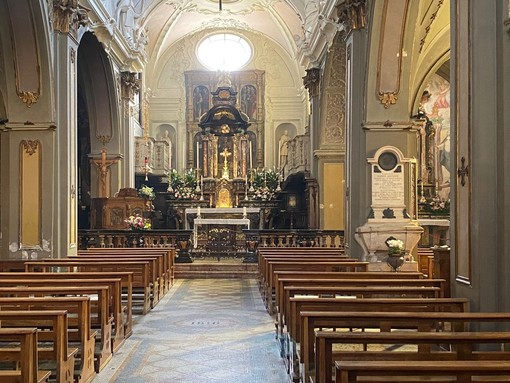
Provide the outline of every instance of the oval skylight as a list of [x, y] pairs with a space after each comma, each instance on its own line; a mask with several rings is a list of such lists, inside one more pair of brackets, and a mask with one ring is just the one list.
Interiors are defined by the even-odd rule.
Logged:
[[233, 71], [241, 68], [248, 63], [252, 55], [251, 47], [245, 39], [237, 35], [224, 33], [209, 36], [202, 41], [199, 46], [197, 52], [198, 58], [203, 65], [209, 69], [215, 71]]

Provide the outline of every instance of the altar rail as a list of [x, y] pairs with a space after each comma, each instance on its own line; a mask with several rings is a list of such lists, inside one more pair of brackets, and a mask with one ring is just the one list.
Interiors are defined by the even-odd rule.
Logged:
[[172, 247], [181, 248], [183, 241], [188, 242], [192, 239], [192, 230], [148, 230], [144, 231], [128, 230], [79, 230], [79, 249], [96, 248], [133, 247], [145, 247], [149, 248], [166, 247]]
[[247, 241], [257, 241], [259, 247], [309, 247], [344, 248], [344, 230], [244, 230]]

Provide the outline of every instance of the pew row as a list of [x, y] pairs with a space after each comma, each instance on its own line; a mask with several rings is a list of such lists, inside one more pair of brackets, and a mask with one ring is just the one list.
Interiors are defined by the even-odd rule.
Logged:
[[165, 275], [163, 287], [164, 289], [164, 293], [168, 292], [171, 287], [174, 283], [176, 249], [172, 247], [167, 247], [163, 248], [142, 248], [144, 249], [136, 248], [91, 248], [84, 250], [79, 250], [78, 255], [96, 254], [108, 256], [122, 256], [135, 257], [140, 255], [143, 256], [148, 255], [163, 256], [163, 267]]
[[449, 383], [454, 382], [459, 383], [482, 382], [510, 382], [510, 363], [506, 361], [478, 361], [407, 361], [403, 363], [399, 361], [346, 361], [336, 362], [336, 383], [393, 383], [405, 376], [407, 383], [431, 382], [438, 383]]
[[77, 356], [77, 361], [74, 367], [75, 383], [86, 383], [91, 381], [95, 375], [94, 355], [96, 331], [92, 329], [90, 320], [91, 312], [91, 302], [89, 297], [85, 296], [75, 296], [71, 297], [0, 297], [0, 311], [27, 310], [66, 310], [68, 314], [68, 338], [69, 344], [78, 349]]
[[[0, 310], [0, 321], [3, 328], [24, 326], [29, 327], [36, 327], [38, 330], [38, 342], [37, 346], [38, 360], [40, 365], [50, 366], [48, 369], [52, 372], [50, 377], [56, 380], [57, 383], [73, 383], [74, 379], [74, 371], [75, 357], [78, 352], [77, 348], [70, 347], [68, 341], [68, 335], [67, 310], [44, 310], [8, 311]], [[5, 360], [17, 350], [17, 348], [7, 347], [0, 347], [0, 359]]]
[[121, 280], [118, 278], [95, 278], [93, 279], [40, 279], [4, 280], [0, 279], [0, 288], [17, 287], [17, 286], [34, 287], [64, 288], [77, 286], [87, 288], [90, 286], [103, 285], [108, 287], [107, 301], [108, 303], [108, 315], [111, 316], [112, 330], [112, 351], [117, 351], [126, 340], [124, 331], [125, 327], [124, 321], [128, 318], [124, 314], [125, 310], [123, 310], [121, 302]]
[[[106, 273], [127, 272], [133, 273], [132, 290], [132, 304], [133, 310], [140, 310], [144, 316], [152, 307], [151, 295], [151, 284], [149, 276], [150, 263], [147, 261], [132, 261], [134, 260], [120, 262], [98, 261], [94, 262], [63, 259], [62, 260], [28, 261], [25, 262], [25, 271], [30, 272], [102, 272]], [[135, 288], [137, 290], [135, 295]]]
[[[473, 363], [478, 360], [504, 360], [508, 362], [510, 358], [510, 353], [506, 351], [500, 351], [504, 345], [510, 342], [510, 332], [419, 332], [403, 331], [381, 332], [347, 332], [319, 331], [315, 333], [316, 345], [315, 378], [310, 380], [316, 383], [331, 383], [333, 379], [332, 375], [334, 362], [345, 360], [351, 360], [370, 361], [376, 359], [387, 361], [392, 359], [406, 365], [408, 360], [415, 361], [434, 360], [438, 361], [455, 360], [468, 360]], [[413, 350], [407, 347], [405, 351], [394, 351], [395, 345], [399, 347], [408, 346], [413, 346]], [[357, 351], [346, 351], [348, 345], [362, 347]], [[333, 352], [333, 345], [342, 345], [343, 350]], [[480, 351], [483, 346], [492, 346], [496, 346], [491, 349]], [[389, 349], [380, 350], [380, 345], [390, 345]], [[375, 351], [373, 347], [378, 347]]]
[[0, 272], [0, 281], [5, 280], [9, 281], [16, 280], [21, 280], [25, 281], [32, 280], [71, 280], [75, 279], [100, 281], [104, 279], [120, 278], [123, 292], [123, 299], [122, 304], [126, 304], [126, 307], [121, 309], [125, 318], [121, 318], [124, 325], [124, 334], [126, 338], [132, 335], [133, 311], [133, 272], [92, 272], [76, 271], [74, 272]]
[[8, 342], [10, 346], [19, 346], [11, 353], [6, 353], [0, 354], [0, 361], [14, 363], [17, 368], [0, 370], [0, 381], [4, 383], [43, 383], [47, 382], [50, 376], [51, 372], [46, 370], [38, 370], [38, 356], [37, 347], [38, 343], [37, 328], [12, 328], [6, 329], [0, 328], [0, 343]]
[[112, 358], [112, 349], [113, 337], [112, 333], [113, 321], [113, 315], [110, 314], [109, 295], [109, 287], [106, 285], [72, 286], [58, 287], [54, 286], [36, 287], [19, 286], [15, 287], [0, 287], [0, 297], [56, 297], [61, 296], [65, 297], [74, 296], [92, 296], [95, 298], [91, 302], [92, 307], [90, 319], [92, 328], [97, 331], [96, 346], [94, 351], [94, 355], [96, 366], [96, 372], [101, 371]]
[[[354, 328], [358, 331], [374, 330], [384, 332], [395, 330], [413, 330], [421, 332], [434, 331], [467, 331], [474, 330], [470, 327], [477, 324], [498, 323], [505, 323], [510, 321], [510, 313], [482, 313], [460, 312], [374, 312], [365, 311], [359, 312], [341, 311], [343, 312], [301, 312], [303, 327], [301, 352], [305, 379], [309, 376], [309, 371], [314, 369], [314, 333], [316, 329], [326, 328], [336, 331]], [[395, 357], [399, 359], [403, 356], [396, 353], [385, 357], [386, 360]]]

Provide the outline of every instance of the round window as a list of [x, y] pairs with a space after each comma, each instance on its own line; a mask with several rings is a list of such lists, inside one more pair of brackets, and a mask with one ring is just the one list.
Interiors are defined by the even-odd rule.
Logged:
[[198, 46], [197, 55], [200, 62], [209, 69], [215, 71], [232, 71], [240, 69], [248, 63], [252, 56], [252, 50], [250, 44], [243, 38], [237, 35], [226, 33], [212, 35], [204, 39]]

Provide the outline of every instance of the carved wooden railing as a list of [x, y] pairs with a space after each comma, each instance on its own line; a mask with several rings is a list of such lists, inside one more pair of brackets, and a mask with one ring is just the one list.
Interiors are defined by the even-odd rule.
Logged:
[[344, 230], [244, 230], [247, 241], [257, 241], [259, 247], [320, 247], [343, 248], [344, 244]]
[[192, 235], [192, 230], [149, 230], [145, 231], [127, 230], [104, 230], [79, 230], [79, 249], [91, 248], [130, 247], [145, 247], [149, 248], [160, 247], [174, 247], [179, 248], [182, 241], [191, 241]]

